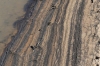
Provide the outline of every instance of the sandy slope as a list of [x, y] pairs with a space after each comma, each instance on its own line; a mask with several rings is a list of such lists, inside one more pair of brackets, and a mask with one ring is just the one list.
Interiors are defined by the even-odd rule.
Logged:
[[100, 26], [99, 22], [100, 17], [100, 13], [99, 8], [100, 10], [100, 5], [99, 0], [98, 1], [96, 0], [91, 3], [91, 0], [41, 0], [34, 0], [34, 1], [30, 7], [30, 8], [26, 14], [25, 18], [21, 20], [16, 23], [16, 28], [17, 26], [18, 30], [17, 34], [13, 37], [11, 41], [6, 48], [2, 54], [0, 61], [0, 66], [99, 66], [100, 64], [100, 38]]

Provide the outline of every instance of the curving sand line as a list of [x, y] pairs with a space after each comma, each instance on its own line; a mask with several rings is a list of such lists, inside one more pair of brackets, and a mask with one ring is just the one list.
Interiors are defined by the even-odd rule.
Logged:
[[100, 58], [99, 60], [100, 54], [100, 40], [98, 32], [98, 26], [100, 22], [99, 20], [100, 18], [100, 14], [98, 11], [100, 8], [96, 6], [99, 6], [99, 0], [96, 0], [91, 3], [91, 0], [34, 0], [28, 10], [24, 18], [20, 20], [16, 23], [15, 24], [18, 30], [16, 34], [9, 43], [6, 47], [0, 58], [0, 66], [97, 66], [99, 65], [100, 66]]

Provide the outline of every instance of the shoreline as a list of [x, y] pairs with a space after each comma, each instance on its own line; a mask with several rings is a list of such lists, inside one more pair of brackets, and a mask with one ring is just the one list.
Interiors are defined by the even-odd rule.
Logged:
[[100, 44], [100, 38], [98, 37], [99, 33], [99, 27], [98, 29], [100, 22], [99, 24], [98, 18], [100, 18], [100, 14], [99, 12], [97, 13], [98, 8], [95, 6], [100, 5], [100, 3], [97, 2], [99, 1], [96, 1], [92, 3], [91, 2], [90, 0], [54, 0], [33, 0], [36, 1], [32, 3], [24, 18], [18, 21], [14, 24], [18, 31], [11, 41], [5, 49], [4, 52], [0, 58], [0, 66], [16, 66], [14, 65], [21, 66], [95, 66], [100, 65], [100, 63], [95, 62], [96, 59], [98, 61], [100, 56], [100, 52], [99, 54], [100, 49], [98, 49]]
[[[1, 43], [5, 44], [6, 45], [5, 48], [3, 52], [2, 55], [0, 55], [0, 62], [1, 62], [0, 66], [2, 66], [2, 64], [7, 56], [9, 52], [12, 52], [10, 50], [11, 47], [12, 47], [13, 43], [17, 39], [17, 37], [19, 37], [21, 31], [21, 33], [25, 25], [26, 27], [27, 21], [32, 16], [30, 14], [31, 13], [31, 6], [33, 5], [33, 7], [35, 7], [34, 3], [32, 4], [32, 3], [28, 4], [29, 6], [28, 6], [29, 8], [27, 10], [25, 14], [24, 18], [18, 20], [16, 22], [14, 22], [14, 28], [17, 29], [13, 31], [13, 34], [6, 39], [4, 39]], [[23, 27], [23, 28], [20, 27]], [[32, 8], [33, 9], [33, 8]], [[26, 23], [26, 24], [25, 24]], [[21, 28], [21, 29], [20, 28]]]

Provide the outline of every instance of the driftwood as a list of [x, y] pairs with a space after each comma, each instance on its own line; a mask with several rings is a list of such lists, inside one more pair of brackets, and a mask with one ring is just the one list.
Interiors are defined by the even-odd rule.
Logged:
[[96, 0], [91, 3], [91, 0], [34, 0], [34, 1], [29, 8], [24, 18], [15, 23], [16, 27], [18, 30], [16, 34], [11, 41], [4, 50], [0, 58], [0, 66], [100, 66], [100, 33], [100, 13], [97, 11], [100, 9], [100, 5], [99, 0]]

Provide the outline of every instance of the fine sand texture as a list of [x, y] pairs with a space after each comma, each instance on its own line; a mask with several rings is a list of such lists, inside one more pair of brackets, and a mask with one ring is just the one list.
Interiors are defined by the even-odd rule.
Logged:
[[100, 66], [100, 0], [33, 0], [33, 1], [29, 7], [24, 17], [16, 22], [14, 25], [16, 27], [17, 31], [15, 35], [13, 36], [12, 37], [9, 43], [4, 47], [3, 51], [0, 56], [0, 66]]

